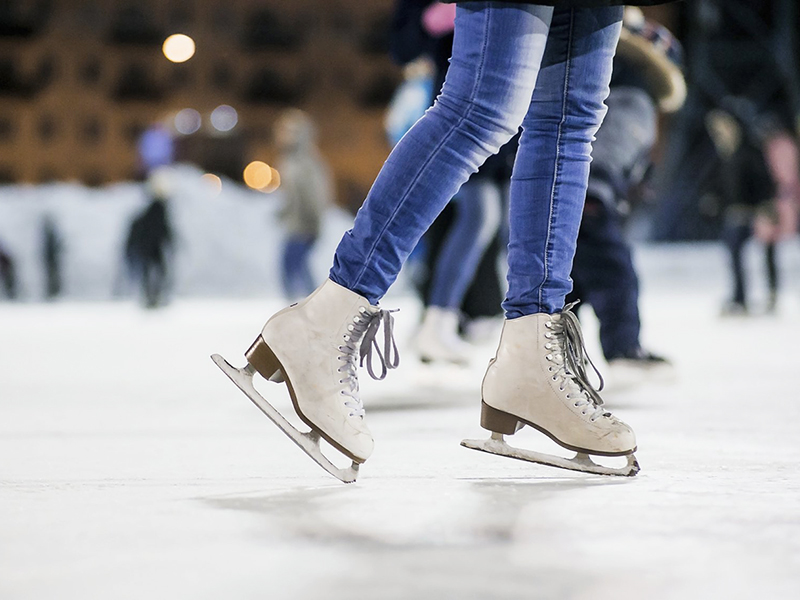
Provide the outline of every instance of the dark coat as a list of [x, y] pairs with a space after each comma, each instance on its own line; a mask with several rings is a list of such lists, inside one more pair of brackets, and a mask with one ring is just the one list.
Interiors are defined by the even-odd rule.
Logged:
[[[537, 0], [533, 1], [527, 0], [503, 0], [507, 2], [522, 4], [533, 4], [551, 6], [562, 8], [592, 7], [596, 8], [615, 5], [622, 5], [645, 6], [663, 4], [675, 1], [676, 0]], [[445, 3], [453, 3], [464, 2], [464, 0], [440, 0]]]

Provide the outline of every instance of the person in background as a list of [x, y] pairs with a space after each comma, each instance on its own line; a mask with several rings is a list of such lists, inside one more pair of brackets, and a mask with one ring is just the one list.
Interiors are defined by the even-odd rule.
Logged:
[[[733, 289], [721, 312], [723, 316], [746, 315], [748, 311], [744, 257], [744, 247], [753, 234], [753, 223], [756, 212], [768, 206], [775, 192], [775, 187], [771, 177], [761, 148], [747, 139], [743, 139], [741, 128], [733, 117], [724, 111], [714, 109], [706, 115], [706, 126], [721, 162], [719, 182], [724, 202], [721, 236], [729, 255]], [[776, 301], [778, 285], [774, 243], [767, 243], [765, 247], [765, 258], [771, 302]]]
[[625, 239], [624, 222], [631, 209], [633, 191], [642, 184], [651, 167], [651, 154], [657, 139], [659, 114], [675, 113], [683, 104], [687, 91], [682, 69], [682, 47], [667, 29], [645, 19], [640, 9], [630, 6], [625, 13], [624, 25], [615, 59], [606, 118], [596, 137], [586, 199], [572, 271], [573, 289], [566, 302], [580, 301], [591, 306], [599, 321], [601, 347], [612, 371], [627, 367], [646, 370], [668, 366], [666, 359], [642, 348], [640, 340], [639, 283], [633, 260], [631, 244]]
[[722, 309], [723, 316], [748, 314], [751, 309], [743, 260], [743, 250], [748, 239], [755, 237], [763, 246], [768, 285], [766, 312], [776, 311], [779, 291], [778, 245], [780, 241], [794, 234], [797, 228], [797, 211], [800, 206], [800, 169], [798, 157], [797, 131], [800, 126], [800, 39], [797, 34], [800, 23], [800, 10], [795, 0], [767, 0], [757, 3], [740, 0], [703, 0], [694, 7], [695, 46], [693, 74], [708, 108], [703, 121], [719, 157], [718, 187], [722, 197], [722, 238], [729, 252], [733, 289]]
[[422, 55], [403, 65], [403, 80], [394, 93], [387, 109], [384, 121], [384, 127], [389, 145], [393, 148], [430, 106], [434, 95], [434, 62], [426, 55]]
[[310, 254], [320, 233], [324, 212], [333, 204], [334, 196], [331, 174], [316, 145], [316, 129], [309, 116], [300, 110], [290, 109], [283, 113], [276, 123], [274, 132], [276, 145], [280, 154], [278, 168], [280, 173], [284, 204], [279, 214], [285, 233], [281, 267], [283, 290], [286, 297], [292, 301], [305, 296], [312, 292], [316, 286], [309, 265]]
[[148, 185], [151, 199], [147, 207], [136, 216], [131, 224], [125, 246], [125, 257], [129, 272], [139, 283], [142, 298], [146, 308], [156, 308], [165, 304], [170, 280], [170, 268], [174, 236], [168, 213], [165, 188], [157, 176], [151, 179]]
[[163, 123], [156, 123], [143, 133], [138, 144], [141, 167], [146, 176], [145, 191], [149, 201], [145, 209], [138, 213], [131, 223], [125, 245], [125, 259], [129, 273], [139, 284], [145, 308], [157, 308], [166, 302], [171, 270], [174, 235], [168, 208], [168, 200], [172, 191], [169, 167], [174, 161], [175, 151], [173, 135]]
[[771, 313], [778, 303], [780, 241], [796, 233], [800, 193], [797, 141], [800, 125], [800, 4], [794, 0], [697, 0], [683, 4], [689, 85], [687, 105], [673, 125], [659, 178], [659, 213], [654, 221], [654, 235], [660, 239], [700, 239], [721, 238], [729, 253], [732, 288], [722, 307], [722, 316], [749, 314], [753, 308], [748, 293], [742, 252], [747, 241], [755, 237], [764, 252], [769, 284], [765, 309]]

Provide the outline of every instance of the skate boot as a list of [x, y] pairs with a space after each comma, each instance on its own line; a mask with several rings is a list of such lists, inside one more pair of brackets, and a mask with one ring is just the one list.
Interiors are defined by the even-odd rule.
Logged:
[[655, 381], [665, 383], [675, 379], [675, 370], [671, 362], [665, 358], [639, 347], [628, 352], [615, 355], [607, 358], [610, 378], [615, 390]]
[[459, 337], [458, 331], [459, 321], [457, 310], [431, 306], [425, 310], [423, 321], [417, 336], [416, 344], [422, 363], [444, 362], [460, 365], [467, 365], [469, 361], [470, 345]]
[[[273, 413], [277, 413], [258, 393], [261, 403], [240, 385], [248, 396], [321, 466], [344, 481], [348, 478], [355, 479], [355, 473], [333, 472], [319, 450], [319, 436], [352, 460], [354, 470], [370, 456], [374, 445], [372, 436], [366, 424], [364, 407], [360, 398], [357, 373], [358, 361], [366, 361], [369, 374], [376, 379], [384, 379], [388, 369], [397, 367], [399, 360], [392, 334], [393, 319], [390, 312], [370, 305], [367, 299], [327, 279], [324, 284], [304, 300], [277, 313], [266, 323], [261, 334], [246, 353], [250, 374], [257, 373], [273, 382], [286, 382], [297, 416], [312, 429], [309, 433], [298, 432], [278, 413], [279, 421]], [[384, 326], [384, 344], [382, 352], [375, 337], [382, 322]], [[381, 364], [381, 372], [377, 376], [373, 369], [373, 352], [375, 348]], [[213, 359], [230, 376], [229, 372], [220, 363], [221, 357]], [[306, 436], [312, 447], [297, 437]]]
[[[631, 428], [604, 409], [601, 397], [588, 380], [586, 355], [579, 323], [575, 314], [567, 308], [560, 314], [536, 314], [505, 321], [496, 357], [491, 361], [483, 382], [481, 426], [492, 432], [492, 439], [485, 441], [464, 440], [463, 446], [563, 468], [607, 475], [635, 475], [638, 469], [633, 453], [636, 449], [635, 437]], [[561, 446], [577, 453], [575, 458], [569, 459], [513, 448], [505, 443], [503, 436], [513, 434], [526, 424], [545, 434]], [[628, 456], [628, 466], [620, 469], [606, 467], [593, 463], [588, 455]]]

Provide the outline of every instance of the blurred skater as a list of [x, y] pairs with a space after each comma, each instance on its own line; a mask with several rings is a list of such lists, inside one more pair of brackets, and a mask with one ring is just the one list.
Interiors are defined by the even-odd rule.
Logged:
[[2, 289], [6, 298], [13, 300], [17, 298], [17, 283], [15, 266], [15, 262], [12, 256], [4, 246], [0, 240], [0, 284], [2, 284]]
[[[624, 223], [631, 208], [633, 190], [642, 184], [651, 166], [651, 152], [657, 139], [659, 113], [673, 113], [681, 107], [686, 96], [686, 88], [682, 70], [682, 50], [675, 38], [663, 27], [645, 20], [640, 9], [631, 7], [626, 10], [623, 30], [614, 64], [610, 96], [606, 101], [608, 112], [595, 142], [587, 194], [572, 271], [573, 289], [567, 298], [568, 302], [579, 300], [591, 306], [599, 320], [601, 348], [612, 370], [633, 369], [649, 370], [666, 367], [668, 363], [664, 358], [642, 348], [640, 340], [639, 283], [634, 265], [631, 246], [625, 238]], [[623, 379], [622, 372], [617, 372], [615, 379]]]
[[[771, 313], [776, 310], [780, 284], [777, 257], [777, 243], [796, 232], [796, 211], [793, 199], [800, 196], [797, 191], [799, 167], [797, 144], [783, 132], [768, 128], [760, 130], [757, 136], [746, 134], [740, 122], [726, 111], [716, 109], [707, 114], [707, 126], [721, 161], [720, 184], [724, 202], [723, 220], [721, 236], [729, 254], [732, 288], [729, 298], [722, 307], [722, 316], [741, 316], [749, 314], [751, 310], [744, 256], [747, 241], [756, 238], [762, 247], [767, 286], [766, 312]], [[770, 122], [765, 115], [763, 123]]]
[[[722, 309], [723, 314], [744, 314], [752, 308], [741, 264], [741, 247], [757, 228], [764, 236], [764, 261], [779, 274], [779, 245], [769, 239], [783, 239], [795, 226], [798, 199], [796, 166], [784, 171], [780, 163], [796, 161], [798, 128], [800, 120], [800, 5], [796, 0], [697, 0], [680, 4], [686, 31], [689, 92], [685, 109], [672, 125], [669, 142], [658, 174], [659, 208], [653, 223], [655, 239], [723, 239], [730, 254], [732, 289]], [[763, 177], [766, 171], [776, 187], [775, 202], [753, 198], [743, 199], [741, 192], [730, 192], [729, 174], [747, 188], [759, 187], [758, 197], [771, 187]], [[745, 164], [749, 175], [734, 170], [739, 145], [745, 155], [763, 154], [757, 165]], [[772, 297], [767, 298], [768, 310], [774, 303]], [[746, 175], [751, 183], [741, 182]], [[767, 225], [762, 233], [759, 225]], [[771, 286], [779, 285], [775, 278]]]
[[300, 110], [292, 109], [282, 113], [275, 126], [275, 140], [280, 154], [279, 171], [281, 175], [281, 186], [284, 196], [284, 205], [280, 213], [285, 235], [281, 269], [284, 294], [291, 301], [312, 293], [315, 287], [315, 280], [310, 271], [309, 258], [320, 232], [325, 211], [333, 204], [333, 186], [330, 172], [316, 145], [316, 130], [309, 116]]
[[142, 134], [137, 147], [141, 166], [146, 178], [144, 189], [150, 201], [145, 209], [136, 215], [131, 223], [125, 245], [125, 259], [129, 275], [138, 283], [145, 308], [156, 308], [165, 304], [167, 300], [171, 271], [174, 237], [168, 209], [168, 200], [172, 192], [170, 168], [174, 161], [175, 147], [172, 131], [162, 123], [155, 123]]
[[[714, 142], [722, 163], [720, 171], [720, 185], [725, 206], [723, 216], [721, 236], [729, 255], [733, 290], [722, 308], [723, 317], [748, 314], [747, 287], [744, 260], [744, 250], [747, 242], [753, 237], [756, 215], [760, 212], [768, 211], [775, 194], [776, 188], [768, 168], [762, 149], [749, 138], [743, 138], [741, 127], [733, 117], [724, 111], [714, 110], [707, 115], [707, 123], [710, 136]], [[774, 241], [767, 241], [765, 245], [765, 258], [768, 283], [770, 308], [774, 308], [778, 290], [777, 270]]]
[[432, 104], [435, 70], [433, 61], [426, 55], [422, 55], [403, 65], [403, 80], [394, 93], [388, 107], [384, 121], [384, 126], [390, 146], [394, 147], [405, 134]]
[[797, 232], [797, 210], [800, 206], [800, 161], [798, 157], [797, 130], [800, 125], [800, 39], [797, 34], [800, 23], [800, 8], [795, 0], [766, 0], [756, 3], [745, 0], [703, 0], [690, 6], [693, 44], [691, 67], [698, 98], [695, 108], [700, 107], [705, 132], [712, 142], [718, 158], [717, 188], [722, 198], [722, 238], [729, 253], [732, 285], [731, 293], [722, 308], [722, 315], [743, 315], [751, 311], [743, 252], [746, 242], [754, 236], [763, 248], [768, 292], [765, 309], [771, 313], [777, 306], [780, 285], [778, 251], [780, 241]]
[[148, 308], [156, 308], [166, 303], [169, 280], [169, 267], [173, 244], [173, 234], [164, 197], [155, 194], [145, 209], [135, 217], [130, 226], [125, 248], [125, 257], [129, 273], [134, 280], [138, 282], [144, 304]]

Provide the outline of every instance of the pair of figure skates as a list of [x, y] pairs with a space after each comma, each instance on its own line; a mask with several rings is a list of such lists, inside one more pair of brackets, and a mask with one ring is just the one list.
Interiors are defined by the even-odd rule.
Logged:
[[[319, 465], [346, 484], [356, 480], [359, 466], [371, 456], [374, 443], [364, 418], [365, 412], [359, 393], [357, 370], [365, 361], [370, 376], [381, 380], [399, 361], [392, 333], [393, 316], [355, 293], [328, 280], [306, 299], [273, 315], [245, 355], [249, 364], [239, 370], [217, 355], [211, 356], [215, 363], [280, 428]], [[535, 314], [505, 322], [497, 354], [490, 363], [482, 385], [481, 426], [493, 433], [488, 440], [463, 440], [465, 447], [528, 461], [595, 474], [631, 476], [638, 472], [635, 437], [631, 428], [603, 409], [602, 400], [587, 378], [585, 350], [577, 318], [567, 307], [561, 314]], [[253, 377], [256, 373], [271, 381], [286, 384], [298, 417], [311, 428], [309, 432], [298, 431], [254, 388]], [[536, 428], [562, 446], [577, 453], [574, 458], [563, 458], [511, 447], [503, 439], [526, 425]], [[349, 468], [338, 468], [320, 450], [321, 437], [353, 462]], [[589, 456], [627, 456], [627, 466], [620, 468], [607, 467], [594, 463]], [[372, 364], [375, 353], [380, 363], [380, 374], [376, 374]], [[382, 345], [377, 335], [382, 324], [384, 329]]]

